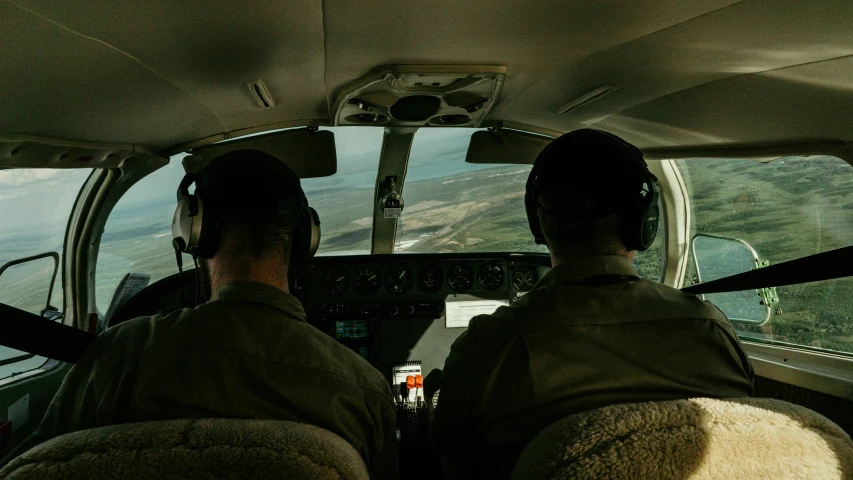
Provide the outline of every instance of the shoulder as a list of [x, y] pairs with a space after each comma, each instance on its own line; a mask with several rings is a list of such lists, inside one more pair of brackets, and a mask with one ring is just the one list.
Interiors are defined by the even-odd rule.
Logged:
[[703, 300], [697, 295], [687, 293], [667, 285], [647, 280], [638, 280], [638, 287], [643, 289], [644, 297], [651, 302], [657, 303], [663, 308], [671, 309], [671, 313], [682, 317], [695, 318], [704, 318], [729, 323], [723, 312], [711, 302]]
[[137, 356], [141, 355], [147, 345], [152, 341], [154, 337], [169, 329], [180, 319], [190, 314], [193, 309], [182, 309], [164, 316], [158, 315], [138, 317], [124, 322], [108, 329], [98, 336], [95, 343], [99, 345], [98, 349], [102, 357], [111, 358]]
[[561, 311], [558, 295], [554, 295], [553, 289], [545, 287], [532, 290], [510, 305], [498, 307], [492, 314], [474, 316], [469, 323], [468, 329], [465, 333], [463, 341], [470, 341], [475, 340], [479, 343], [490, 343], [506, 341], [519, 335], [532, 328], [532, 324], [526, 320], [551, 316], [556, 312]]

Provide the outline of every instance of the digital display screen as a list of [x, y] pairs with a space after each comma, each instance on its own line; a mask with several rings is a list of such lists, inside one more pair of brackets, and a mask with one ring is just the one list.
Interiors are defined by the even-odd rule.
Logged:
[[368, 326], [366, 321], [356, 320], [345, 320], [343, 321], [335, 321], [335, 338], [340, 339], [359, 339], [368, 337]]

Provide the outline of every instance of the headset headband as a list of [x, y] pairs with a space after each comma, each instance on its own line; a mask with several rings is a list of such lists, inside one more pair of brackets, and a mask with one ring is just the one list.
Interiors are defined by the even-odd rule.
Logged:
[[[657, 228], [659, 190], [656, 177], [650, 172], [640, 150], [617, 136], [608, 132], [592, 129], [586, 129], [582, 132], [594, 132], [615, 141], [628, 155], [632, 162], [639, 170], [641, 181], [641, 192], [629, 192], [631, 200], [622, 200], [623, 220], [623, 243], [631, 250], [645, 250], [653, 241]], [[558, 220], [552, 209], [544, 208], [539, 201], [539, 177], [543, 167], [559, 157], [549, 153], [554, 149], [562, 147], [557, 139], [550, 143], [538, 156], [534, 163], [526, 184], [525, 207], [531, 231], [537, 244], [546, 244], [538, 217], [538, 210]], [[635, 225], [637, 220], [641, 221], [639, 228]], [[594, 216], [594, 212], [589, 212], [590, 217]], [[635, 195], [641, 195], [639, 200]]]
[[[320, 236], [318, 215], [309, 205], [297, 175], [284, 164], [274, 157], [260, 151], [235, 151], [216, 158], [198, 172], [188, 172], [181, 181], [177, 190], [178, 205], [173, 220], [173, 235], [176, 247], [185, 252], [204, 258], [211, 258], [217, 250], [220, 232], [219, 215], [234, 202], [241, 208], [263, 213], [295, 211], [292, 264], [310, 258], [318, 249]], [[207, 191], [213, 188], [227, 189], [229, 179], [227, 171], [215, 171], [221, 168], [226, 168], [222, 162], [234, 161], [236, 159], [220, 159], [227, 155], [238, 155], [242, 153], [256, 156], [249, 164], [275, 171], [276, 176], [284, 181], [274, 186], [276, 190], [281, 189], [288, 193], [288, 197], [270, 198], [258, 198], [252, 195], [227, 197], [220, 192]], [[189, 187], [195, 183], [196, 187], [194, 194], [189, 194]]]

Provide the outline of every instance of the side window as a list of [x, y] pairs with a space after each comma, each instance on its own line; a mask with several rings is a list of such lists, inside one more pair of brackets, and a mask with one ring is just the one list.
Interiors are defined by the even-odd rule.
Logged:
[[[0, 303], [29, 312], [58, 320], [64, 308], [61, 273], [57, 267], [57, 259], [61, 268], [64, 238], [70, 214], [79, 191], [90, 173], [90, 169], [61, 170], [55, 169], [0, 169], [0, 277]], [[47, 359], [24, 352], [0, 346], [0, 380], [37, 368]]]
[[[705, 234], [742, 240], [753, 247], [761, 260], [768, 260], [771, 265], [847, 246], [853, 242], [853, 167], [836, 157], [820, 156], [816, 157], [786, 157], [768, 161], [741, 159], [686, 159], [677, 162], [686, 182], [693, 210], [691, 234]], [[853, 277], [776, 288], [779, 302], [773, 302], [769, 319], [762, 324], [732, 321], [741, 338], [753, 341], [783, 343], [853, 354]], [[688, 282], [697, 280], [691, 251], [690, 270], [687, 278]], [[745, 293], [755, 302], [763, 301], [754, 291]]]

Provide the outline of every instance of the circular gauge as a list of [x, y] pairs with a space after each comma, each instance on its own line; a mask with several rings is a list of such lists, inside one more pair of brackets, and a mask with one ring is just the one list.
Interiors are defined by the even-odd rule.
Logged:
[[372, 294], [378, 291], [381, 282], [379, 273], [374, 267], [363, 267], [358, 269], [353, 278], [353, 287], [357, 293], [364, 295]]
[[502, 286], [504, 277], [503, 269], [497, 263], [486, 263], [479, 269], [477, 277], [479, 285], [486, 290], [495, 290]]
[[443, 286], [443, 275], [441, 269], [436, 266], [427, 266], [420, 269], [418, 277], [418, 284], [421, 291], [428, 293], [432, 293], [437, 291]]
[[330, 269], [324, 269], [321, 271], [320, 284], [321, 290], [324, 294], [332, 296], [338, 296], [344, 293], [349, 285], [349, 279], [345, 271], [337, 268], [332, 268]]
[[450, 268], [447, 275], [447, 282], [450, 288], [458, 292], [467, 290], [472, 286], [473, 280], [473, 272], [467, 265], [459, 264]]
[[512, 274], [511, 279], [512, 284], [516, 291], [522, 292], [526, 292], [532, 289], [538, 279], [535, 269], [531, 266], [520, 266], [515, 268]]
[[385, 286], [388, 291], [395, 294], [401, 294], [406, 292], [410, 289], [412, 282], [412, 275], [408, 268], [401, 266], [395, 266], [386, 270], [385, 279]]

